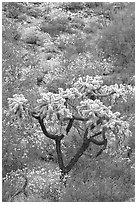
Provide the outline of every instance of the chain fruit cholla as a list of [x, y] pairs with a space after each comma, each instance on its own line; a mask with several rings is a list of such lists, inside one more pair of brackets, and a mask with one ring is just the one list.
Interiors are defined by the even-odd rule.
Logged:
[[[17, 118], [17, 121], [23, 120], [28, 113], [31, 117], [36, 119], [40, 125], [44, 135], [51, 139], [55, 141], [56, 145], [56, 150], [58, 158], [58, 163], [63, 177], [69, 172], [80, 157], [88, 148], [90, 143], [93, 143], [102, 147], [96, 156], [99, 156], [103, 151], [110, 152], [115, 146], [115, 151], [121, 151], [124, 147], [124, 140], [131, 136], [131, 132], [129, 129], [129, 125], [126, 121], [122, 120], [120, 112], [113, 112], [113, 106], [119, 99], [125, 101], [127, 96], [129, 92], [134, 94], [134, 90], [131, 86], [127, 85], [117, 85], [117, 84], [109, 86], [103, 85], [103, 81], [101, 76], [91, 77], [93, 76], [86, 76], [85, 78], [80, 78], [75, 82], [71, 88], [64, 90], [60, 87], [57, 94], [49, 92], [45, 93], [40, 93], [42, 97], [37, 100], [38, 104], [36, 108], [32, 110], [29, 105], [29, 101], [22, 95], [13, 95], [13, 98], [9, 98], [9, 113], [13, 116]], [[69, 134], [72, 128], [78, 130], [83, 136], [82, 140], [82, 144], [77, 151], [68, 164], [65, 167], [63, 160], [61, 148], [61, 142], [63, 138]]]

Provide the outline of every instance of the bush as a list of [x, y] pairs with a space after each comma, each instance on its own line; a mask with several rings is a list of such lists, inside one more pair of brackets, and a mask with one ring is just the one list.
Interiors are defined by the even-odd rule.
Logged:
[[35, 18], [37, 18], [41, 16], [41, 10], [37, 8], [30, 8], [29, 10], [28, 8], [27, 15], [31, 16]]
[[9, 18], [18, 19], [18, 17], [19, 17], [21, 13], [25, 13], [26, 12], [26, 8], [20, 3], [12, 2], [9, 2], [1, 4], [3, 5], [3, 10], [6, 11], [6, 16]]
[[74, 12], [78, 10], [82, 10], [84, 6], [84, 3], [80, 2], [66, 2], [68, 3], [63, 3], [62, 7], [68, 11]]
[[[67, 185], [66, 189], [62, 190], [61, 196], [59, 201], [64, 202], [119, 202], [123, 202], [130, 198], [134, 197], [134, 182], [135, 172], [133, 168], [131, 168], [131, 164], [126, 161], [126, 159], [121, 160], [116, 157], [110, 158], [106, 161], [105, 157], [101, 158], [97, 161], [92, 159], [92, 162], [91, 160], [87, 161], [87, 164], [85, 158], [81, 163], [81, 168], [80, 166], [75, 170], [76, 172], [71, 174], [71, 178], [68, 179]], [[84, 169], [83, 167], [84, 164]]]
[[[67, 187], [62, 194], [60, 200], [62, 202], [123, 202], [127, 199], [131, 197], [134, 197], [134, 193], [133, 186], [132, 187], [129, 185], [123, 185], [123, 182], [122, 184], [121, 179], [114, 181], [114, 180], [110, 178], [100, 179], [93, 179], [93, 177], [91, 182], [91, 180], [86, 183], [86, 184], [79, 181], [80, 182], [77, 181], [69, 183]], [[130, 191], [129, 189], [130, 187]]]
[[41, 36], [42, 36], [41, 32], [36, 28], [38, 27], [32, 26], [34, 27], [29, 27], [21, 30], [20, 33], [21, 31], [21, 41], [22, 39], [25, 43], [32, 44], [37, 44], [39, 40], [40, 41], [41, 40]]
[[103, 3], [99, 2], [87, 2], [85, 3], [86, 7], [90, 8], [94, 8], [92, 9], [99, 7], [101, 7]]
[[103, 51], [103, 54], [104, 58], [108, 59], [112, 59], [115, 63], [114, 64], [119, 67], [130, 69], [129, 71], [134, 72], [134, 66], [132, 66], [132, 71], [131, 71], [131, 65], [132, 61], [134, 65], [135, 53], [135, 13], [135, 7], [134, 3], [129, 3], [126, 8], [119, 12], [115, 17], [111, 24], [102, 31], [102, 34], [100, 39], [98, 43], [98, 47]]
[[52, 22], [54, 23], [49, 23], [45, 22], [43, 23], [42, 23], [40, 27], [41, 31], [48, 33], [53, 37], [54, 36], [59, 35], [60, 32], [65, 32], [66, 31], [66, 27], [64, 25], [57, 23]]

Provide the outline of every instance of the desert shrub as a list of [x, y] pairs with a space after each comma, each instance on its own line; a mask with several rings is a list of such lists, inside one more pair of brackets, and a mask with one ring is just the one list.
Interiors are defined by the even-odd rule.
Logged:
[[25, 5], [24, 7], [23, 4], [14, 2], [8, 2], [4, 3], [3, 1], [2, 7], [3, 5], [3, 10], [6, 11], [6, 16], [9, 18], [18, 19], [18, 17], [19, 17], [21, 13], [25, 13], [26, 11]]
[[83, 30], [84, 32], [88, 34], [91, 33], [95, 33], [99, 30], [97, 29], [100, 29], [103, 27], [101, 26], [100, 25], [100, 24], [94, 21], [90, 21], [92, 22], [88, 22], [85, 26]]
[[[131, 72], [131, 68], [130, 65], [132, 61], [134, 64], [135, 52], [135, 22], [134, 11], [135, 13], [134, 3], [131, 3], [123, 10], [117, 14], [111, 24], [102, 31], [101, 39], [100, 40], [98, 44], [99, 50], [100, 48], [103, 52], [104, 58], [108, 59], [111, 58], [119, 68], [120, 65], [121, 67], [129, 69], [130, 66], [130, 70]], [[132, 64], [132, 72], [134, 72], [134, 68]]]
[[[73, 183], [71, 180], [71, 184], [69, 184], [62, 194], [62, 196], [60, 199], [61, 202], [106, 202], [104, 201], [111, 202], [122, 202], [129, 198], [130, 197], [134, 197], [134, 193], [133, 186], [131, 189], [131, 186], [127, 185], [123, 185], [121, 182], [121, 180], [113, 181], [114, 180], [110, 178], [106, 178], [104, 179], [93, 179], [86, 183], [86, 184], [79, 181], [80, 182], [76, 181]], [[79, 179], [80, 181], [80, 176]], [[130, 191], [129, 189], [130, 186]]]
[[38, 27], [32, 26], [34, 27], [29, 27], [21, 30], [20, 33], [21, 31], [21, 41], [22, 39], [25, 43], [32, 44], [36, 44], [40, 41], [42, 40], [42, 36], [41, 32], [36, 28]]
[[51, 23], [43, 22], [40, 27], [41, 31], [48, 33], [53, 37], [54, 36], [59, 35], [60, 32], [65, 32], [66, 28], [64, 25], [57, 23], [58, 24], [54, 23]]
[[86, 47], [86, 41], [79, 36], [80, 35], [77, 35], [73, 36], [73, 37], [69, 39], [68, 43], [66, 44], [67, 52], [77, 54], [83, 53], [85, 51]]
[[80, 2], [69, 2], [65, 3], [65, 1], [62, 6], [63, 8], [64, 9], [68, 11], [74, 12], [78, 10], [82, 10], [84, 6], [84, 3]]
[[83, 19], [76, 16], [70, 16], [70, 27], [79, 29], [80, 31], [83, 30], [85, 23]]
[[27, 11], [27, 15], [31, 16], [35, 18], [39, 18], [41, 15], [41, 10], [38, 8], [34, 8], [36, 7], [32, 8], [29, 8]]
[[46, 18], [47, 18], [44, 23], [43, 21], [40, 26], [41, 31], [48, 33], [53, 37], [59, 35], [61, 31], [62, 32], [66, 32], [67, 30], [68, 24], [69, 22], [67, 13], [65, 12], [60, 8], [61, 9], [53, 8], [48, 14]]
[[50, 19], [50, 23], [55, 23], [53, 24], [59, 23], [57, 24], [67, 25], [69, 22], [68, 16], [69, 17], [68, 13], [64, 11], [60, 8], [58, 9], [55, 8], [52, 10], [51, 11], [48, 15], [49, 19]]
[[100, 2], [87, 2], [86, 1], [85, 6], [90, 8], [94, 8], [102, 6], [102, 3]]
[[[92, 158], [87, 161], [83, 158], [83, 163], [80, 159], [79, 164], [77, 169], [71, 174], [71, 178], [68, 179], [67, 185], [66, 189], [62, 190], [60, 197], [60, 201], [63, 202], [99, 202], [111, 202], [115, 201], [120, 202], [126, 201], [128, 199], [134, 197], [134, 183], [135, 171], [131, 164], [133, 161], [126, 162], [128, 161], [119, 155], [120, 157], [115, 156], [111, 158], [110, 158], [106, 161], [105, 157], [101, 158], [97, 161]], [[84, 164], [84, 169], [83, 167]]]

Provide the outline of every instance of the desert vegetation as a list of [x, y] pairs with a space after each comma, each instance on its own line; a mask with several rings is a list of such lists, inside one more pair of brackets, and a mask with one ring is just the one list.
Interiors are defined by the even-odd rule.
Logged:
[[2, 202], [118, 202], [135, 201], [135, 117], [135, 3], [131, 2], [59, 2], [2, 2], [2, 9], [2, 132]]

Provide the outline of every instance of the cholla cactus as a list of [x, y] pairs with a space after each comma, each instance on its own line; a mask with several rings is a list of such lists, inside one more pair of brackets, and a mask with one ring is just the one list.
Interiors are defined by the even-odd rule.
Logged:
[[[122, 120], [120, 112], [113, 112], [112, 108], [119, 97], [125, 102], [127, 96], [126, 95], [130, 92], [134, 94], [134, 89], [130, 86], [122, 85], [118, 86], [117, 84], [109, 86], [103, 85], [103, 81], [101, 76], [91, 77], [93, 76], [88, 76], [84, 78], [80, 78], [77, 82], [75, 82], [72, 88], [64, 90], [60, 88], [56, 94], [50, 92], [41, 94], [41, 98], [37, 100], [38, 106], [35, 110], [31, 110], [31, 114], [33, 118], [37, 119], [45, 136], [56, 141], [56, 149], [58, 158], [59, 166], [63, 175], [67, 174], [78, 160], [79, 158], [88, 147], [91, 142], [99, 146], [103, 146], [96, 156], [99, 156], [105, 149], [106, 152], [114, 150], [114, 152], [121, 151], [124, 146], [124, 140], [128, 138], [132, 135], [127, 122]], [[83, 142], [82, 145], [66, 167], [64, 165], [61, 150], [61, 140], [65, 137], [71, 132], [70, 130], [81, 132]], [[23, 95], [14, 95], [13, 99], [9, 98], [9, 108], [15, 115], [24, 113], [28, 102]], [[111, 102], [109, 106], [103, 99], [109, 97]]]
[[27, 104], [27, 101], [29, 100], [25, 99], [24, 95], [20, 94], [21, 95], [15, 94], [14, 93], [13, 98], [8, 98], [9, 108], [9, 110], [14, 112], [16, 114], [18, 110], [18, 109], [22, 109], [23, 111], [23, 107], [26, 102]]
[[15, 94], [14, 93], [13, 98], [8, 98], [9, 110], [7, 114], [10, 115], [12, 115], [13, 118], [17, 119], [18, 124], [20, 125], [22, 121], [22, 119], [25, 119], [27, 113], [28, 116], [28, 109], [27, 104], [28, 100], [26, 99], [25, 98], [23, 94]]

